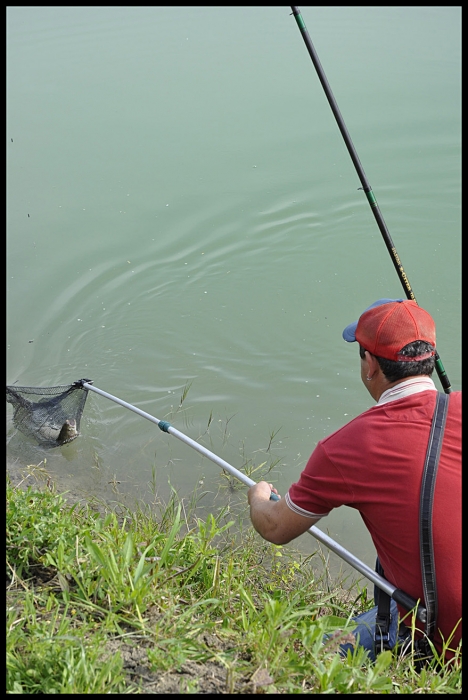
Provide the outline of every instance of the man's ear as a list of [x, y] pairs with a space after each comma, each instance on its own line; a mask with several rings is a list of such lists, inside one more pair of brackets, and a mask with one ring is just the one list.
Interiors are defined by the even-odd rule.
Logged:
[[368, 370], [367, 375], [369, 378], [373, 378], [375, 374], [379, 371], [380, 366], [375, 356], [370, 353], [367, 349], [365, 352], [365, 358], [368, 364]]

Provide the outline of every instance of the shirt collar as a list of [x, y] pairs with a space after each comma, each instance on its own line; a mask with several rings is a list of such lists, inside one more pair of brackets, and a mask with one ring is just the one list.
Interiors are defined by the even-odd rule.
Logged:
[[427, 376], [422, 376], [420, 377], [415, 377], [404, 381], [393, 387], [383, 392], [376, 405], [384, 404], [391, 401], [406, 397], [416, 393], [429, 390], [434, 391], [438, 391], [432, 379]]

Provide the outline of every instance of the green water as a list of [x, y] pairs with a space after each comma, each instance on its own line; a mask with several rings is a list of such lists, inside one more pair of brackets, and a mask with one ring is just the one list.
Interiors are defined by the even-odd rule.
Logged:
[[[96, 385], [161, 419], [170, 418], [186, 386], [191, 385], [181, 411], [173, 417], [174, 425], [196, 440], [211, 419], [209, 448], [240, 469], [248, 457], [259, 463], [272, 456], [279, 460], [272, 477], [282, 493], [295, 481], [317, 441], [372, 404], [360, 381], [358, 352], [342, 341], [340, 331], [376, 298], [405, 296], [291, 11], [286, 7], [7, 7], [7, 384], [50, 386], [91, 377]], [[461, 7], [301, 7], [302, 14], [418, 302], [432, 313], [437, 323], [439, 352], [454, 389], [461, 386]], [[23, 464], [47, 459], [47, 467], [60, 482], [104, 498], [150, 498], [154, 467], [162, 494], [169, 494], [168, 479], [182, 496], [203, 482], [205, 507], [211, 506], [221, 470], [134, 414], [95, 394], [88, 397], [79, 441], [46, 454], [7, 423], [8, 459]], [[343, 507], [321, 524], [336, 540], [372, 565], [373, 548], [358, 515]], [[264, 453], [273, 434], [273, 448]]]

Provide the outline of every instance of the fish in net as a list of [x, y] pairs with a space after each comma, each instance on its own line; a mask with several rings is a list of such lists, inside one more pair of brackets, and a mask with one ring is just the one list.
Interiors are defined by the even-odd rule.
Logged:
[[33, 438], [41, 445], [47, 447], [56, 447], [70, 442], [80, 435], [80, 423], [88, 392], [83, 383], [93, 383], [88, 379], [82, 379], [71, 384], [52, 387], [28, 387], [6, 386], [6, 399], [14, 408], [13, 421], [15, 427], [25, 435]]

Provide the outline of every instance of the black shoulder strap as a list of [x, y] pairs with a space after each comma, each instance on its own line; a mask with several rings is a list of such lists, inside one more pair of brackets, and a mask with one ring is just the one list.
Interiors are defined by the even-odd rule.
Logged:
[[[437, 593], [432, 534], [432, 514], [436, 477], [448, 409], [448, 394], [438, 392], [431, 428], [422, 479], [420, 499], [420, 552], [424, 598], [427, 611], [427, 619], [425, 632], [428, 637], [435, 631], [437, 616]], [[390, 596], [380, 589], [375, 595], [376, 601], [378, 607], [374, 638], [374, 646], [376, 654], [389, 647], [390, 607]], [[385, 575], [378, 559], [376, 569], [379, 574]]]
[[429, 638], [435, 632], [438, 609], [435, 564], [434, 559], [432, 525], [432, 516], [434, 496], [438, 465], [447, 415], [449, 398], [447, 394], [438, 392], [436, 406], [430, 433], [422, 480], [420, 502], [420, 547], [421, 569], [425, 603], [427, 611], [426, 634]]

